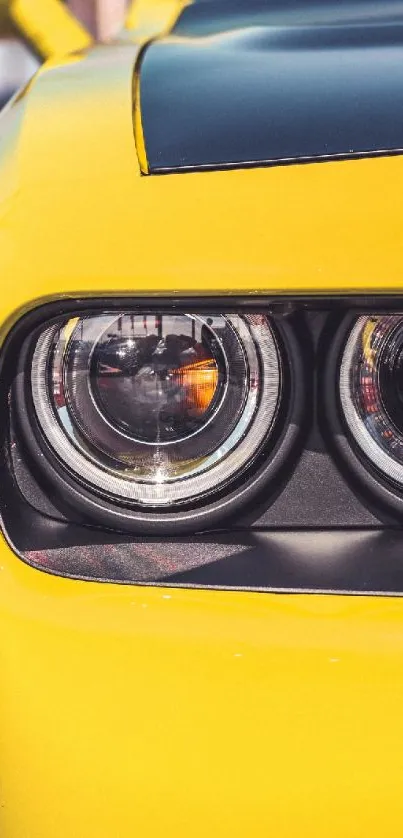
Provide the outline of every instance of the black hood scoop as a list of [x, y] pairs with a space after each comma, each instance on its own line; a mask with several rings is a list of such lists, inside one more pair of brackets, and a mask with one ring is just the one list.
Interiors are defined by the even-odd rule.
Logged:
[[403, 145], [403, 2], [351, 2], [340, 0], [336, 3], [300, 2], [256, 2], [252, 0], [200, 0], [195, 5], [187, 7], [169, 36], [150, 45], [144, 53], [140, 75], [142, 120], [149, 172], [156, 172], [210, 168], [240, 167], [402, 153]]

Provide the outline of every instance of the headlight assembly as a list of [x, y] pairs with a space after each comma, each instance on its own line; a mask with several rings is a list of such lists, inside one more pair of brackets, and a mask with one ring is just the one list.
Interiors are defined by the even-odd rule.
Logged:
[[397, 299], [207, 300], [132, 300], [54, 301], [25, 314], [11, 331], [0, 354], [4, 440], [0, 469], [2, 475], [1, 512], [4, 532], [16, 552], [35, 567], [72, 577], [130, 582], [286, 590], [403, 592], [403, 572], [400, 567], [403, 512], [403, 313]]
[[37, 452], [38, 463], [71, 503], [98, 520], [99, 516], [118, 527], [140, 529], [149, 525], [165, 530], [172, 520], [176, 528], [196, 528], [201, 520], [208, 526], [265, 482], [259, 458], [265, 450], [264, 472], [272, 478], [283, 458], [278, 456], [279, 418], [290, 395], [289, 367], [272, 324], [266, 314], [152, 312], [127, 309], [66, 317], [41, 329], [31, 343], [25, 362], [23, 397], [19, 387], [19, 411], [28, 445]]

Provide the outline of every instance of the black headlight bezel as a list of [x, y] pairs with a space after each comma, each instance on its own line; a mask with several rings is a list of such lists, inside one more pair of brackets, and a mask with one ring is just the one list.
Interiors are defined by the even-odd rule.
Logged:
[[[263, 446], [254, 463], [227, 486], [223, 487], [205, 500], [182, 505], [169, 511], [147, 511], [114, 499], [110, 501], [79, 481], [65, 469], [45, 438], [37, 419], [32, 400], [29, 370], [34, 345], [38, 335], [46, 326], [59, 322], [61, 305], [54, 314], [51, 305], [36, 311], [35, 324], [26, 324], [25, 333], [20, 332], [19, 366], [12, 390], [16, 424], [31, 461], [61, 505], [69, 513], [95, 525], [120, 531], [147, 534], [175, 534], [216, 528], [222, 526], [252, 504], [258, 508], [260, 502], [265, 503], [270, 495], [274, 497], [281, 487], [284, 475], [292, 467], [301, 448], [301, 440], [306, 421], [306, 414], [310, 407], [309, 384], [306, 373], [308, 366], [302, 359], [308, 348], [304, 346], [289, 318], [279, 317], [274, 326], [281, 354], [284, 359], [285, 392], [270, 443], [270, 453], [267, 445]], [[268, 313], [268, 305], [249, 306], [245, 300], [242, 305], [233, 301], [196, 301], [189, 299], [179, 302], [153, 301], [123, 298], [107, 299], [91, 302], [71, 302], [64, 306], [63, 315], [86, 315], [106, 310], [115, 311], [130, 309], [149, 312], [180, 311], [238, 310]]]
[[[403, 298], [322, 297], [231, 299], [231, 308], [244, 306], [246, 311], [265, 311], [274, 319], [278, 333], [293, 335], [303, 374], [301, 423], [294, 447], [274, 480], [233, 513], [205, 526], [201, 535], [191, 523], [183, 536], [176, 524], [159, 536], [156, 528], [130, 530], [97, 521], [82, 512], [81, 504], [71, 505], [66, 499], [64, 481], [58, 493], [32, 455], [15, 420], [15, 406], [10, 396], [23, 342], [42, 324], [70, 312], [127, 306], [128, 298], [68, 301], [46, 304], [22, 316], [9, 331], [0, 356], [2, 383], [0, 403], [3, 428], [1, 513], [5, 538], [18, 556], [36, 569], [71, 578], [135, 584], [300, 592], [401, 595], [403, 590], [400, 556], [403, 543], [402, 507], [383, 502], [377, 494], [379, 475], [370, 473], [369, 463], [361, 462], [361, 478], [349, 456], [353, 444], [344, 425], [337, 393], [338, 376], [329, 381], [329, 359], [335, 344], [339, 346], [339, 360], [347, 325], [362, 313], [403, 311]], [[213, 305], [222, 311], [228, 310], [228, 299], [194, 300], [163, 300], [167, 308], [200, 310]], [[335, 435], [345, 435], [345, 457], [339, 450]], [[333, 390], [332, 401], [326, 397], [327, 385]], [[135, 299], [138, 308], [144, 307], [144, 300]], [[160, 310], [163, 301], [157, 299], [154, 308]]]

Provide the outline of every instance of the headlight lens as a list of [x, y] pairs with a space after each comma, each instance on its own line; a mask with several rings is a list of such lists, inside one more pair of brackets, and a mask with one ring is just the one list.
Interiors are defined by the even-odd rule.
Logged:
[[403, 316], [399, 314], [360, 316], [349, 335], [342, 358], [340, 374], [340, 392], [342, 409], [350, 431], [361, 450], [377, 469], [399, 486], [403, 488]]
[[274, 333], [265, 315], [203, 315], [171, 313], [157, 315], [130, 311], [71, 318], [45, 329], [37, 341], [32, 355], [31, 380], [33, 403], [42, 433], [62, 464], [81, 482], [106, 497], [148, 507], [192, 502], [226, 485], [248, 467], [272, 432], [280, 400], [282, 384], [281, 362]]

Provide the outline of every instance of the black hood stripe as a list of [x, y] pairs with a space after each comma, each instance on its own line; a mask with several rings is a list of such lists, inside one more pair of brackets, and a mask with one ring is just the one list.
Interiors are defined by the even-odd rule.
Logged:
[[[226, 0], [210, 2], [206, 0], [185, 10], [171, 35], [150, 45], [144, 56], [140, 75], [142, 119], [146, 150], [150, 172], [291, 163], [403, 152], [403, 3], [382, 3], [338, 1], [320, 12], [318, 3], [284, 0], [283, 4], [249, 0]], [[315, 8], [321, 23], [315, 22]]]

